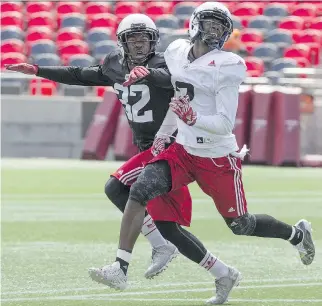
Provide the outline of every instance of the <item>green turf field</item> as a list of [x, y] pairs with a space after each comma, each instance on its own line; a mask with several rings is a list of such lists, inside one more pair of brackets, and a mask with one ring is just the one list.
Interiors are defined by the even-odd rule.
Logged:
[[[2, 160], [2, 305], [92, 306], [171, 305], [204, 305], [204, 300], [213, 295], [214, 284], [211, 276], [195, 264], [180, 256], [172, 262], [167, 271], [152, 281], [145, 280], [143, 274], [149, 262], [151, 254], [149, 244], [141, 237], [135, 247], [133, 262], [129, 269], [130, 288], [121, 294], [92, 282], [86, 273], [89, 267], [113, 262], [116, 253], [121, 215], [103, 195], [104, 184], [110, 172], [118, 166], [114, 163], [32, 160]], [[249, 237], [236, 237], [229, 231], [209, 198], [202, 193], [195, 184], [190, 186], [194, 201], [193, 221], [191, 231], [199, 237], [211, 251], [224, 261], [239, 268], [243, 275], [243, 283], [232, 293], [229, 305], [322, 305], [322, 169], [305, 169], [244, 167], [244, 181], [250, 212], [267, 213], [292, 224], [304, 217], [312, 222], [317, 250], [316, 259], [309, 268], [302, 265], [294, 248], [286, 242]]]

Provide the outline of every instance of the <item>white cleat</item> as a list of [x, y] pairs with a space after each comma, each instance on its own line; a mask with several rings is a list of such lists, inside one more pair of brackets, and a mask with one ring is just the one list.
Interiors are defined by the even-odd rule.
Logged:
[[294, 246], [298, 251], [302, 262], [305, 265], [309, 265], [313, 262], [315, 255], [315, 247], [312, 238], [312, 230], [311, 223], [310, 223], [306, 220], [302, 219], [295, 224], [295, 227], [299, 228], [303, 233], [303, 239], [299, 244]]
[[168, 241], [166, 245], [158, 246], [160, 247], [153, 248], [152, 253], [152, 260], [151, 264], [145, 273], [145, 277], [148, 279], [151, 279], [161, 273], [165, 270], [167, 269], [168, 265], [172, 260], [178, 256], [179, 252], [177, 248], [173, 244]]
[[127, 285], [127, 277], [124, 273], [120, 267], [120, 263], [119, 262], [115, 262], [111, 265], [107, 265], [101, 268], [90, 268], [88, 272], [92, 280], [98, 283], [103, 284], [117, 290], [122, 290], [126, 289]]
[[229, 270], [229, 271], [227, 276], [216, 279], [215, 283], [216, 287], [216, 296], [215, 296], [211, 298], [206, 301], [207, 304], [215, 305], [219, 305], [223, 304], [228, 301], [228, 297], [233, 287], [238, 286], [240, 281], [242, 278], [242, 276], [240, 272], [234, 268], [228, 266]]

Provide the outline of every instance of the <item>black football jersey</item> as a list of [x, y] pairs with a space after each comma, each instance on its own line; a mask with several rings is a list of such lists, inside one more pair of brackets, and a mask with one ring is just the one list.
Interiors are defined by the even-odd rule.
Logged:
[[39, 71], [37, 75], [58, 82], [73, 85], [93, 86], [97, 85], [104, 86], [112, 86], [122, 104], [134, 136], [134, 143], [142, 150], [146, 150], [152, 145], [155, 135], [159, 129], [168, 110], [170, 99], [174, 94], [171, 82], [171, 77], [167, 69], [164, 58], [162, 53], [157, 53], [148, 60], [146, 67], [150, 70], [150, 75], [146, 78], [128, 87], [123, 87], [122, 85], [130, 71], [127, 66], [120, 51], [116, 50], [107, 55], [102, 65], [93, 66], [84, 68], [76, 67], [39, 67]]

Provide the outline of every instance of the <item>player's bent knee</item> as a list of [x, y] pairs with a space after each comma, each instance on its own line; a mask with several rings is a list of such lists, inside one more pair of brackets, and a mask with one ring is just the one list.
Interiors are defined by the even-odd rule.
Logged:
[[105, 193], [107, 197], [111, 200], [118, 196], [120, 193], [123, 185], [119, 180], [112, 176], [106, 183], [105, 186]]
[[136, 201], [145, 206], [147, 205], [147, 202], [161, 195], [168, 193], [171, 189], [171, 175], [167, 172], [168, 170], [166, 166], [162, 163], [157, 162], [152, 164], [148, 164], [143, 170], [137, 179], [135, 183], [131, 186], [129, 198]]
[[125, 207], [128, 199], [130, 187], [125, 185], [122, 183], [116, 178], [112, 176], [107, 182], [105, 185], [105, 193], [106, 195], [109, 199], [117, 208], [123, 212], [124, 212]]
[[256, 219], [254, 215], [247, 213], [237, 218], [224, 218], [226, 223], [235, 235], [242, 235], [251, 236], [253, 233], [255, 229], [256, 225]]

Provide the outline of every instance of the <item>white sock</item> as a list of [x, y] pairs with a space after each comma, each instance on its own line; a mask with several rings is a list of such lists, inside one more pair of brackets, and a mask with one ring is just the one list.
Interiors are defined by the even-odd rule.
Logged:
[[296, 230], [294, 226], [292, 226], [292, 232], [290, 238], [289, 237], [288, 241], [291, 241], [294, 237], [296, 233]]
[[159, 247], [159, 246], [167, 244], [167, 242], [163, 237], [157, 228], [151, 216], [149, 215], [148, 215], [144, 218], [144, 222], [142, 227], [141, 232], [149, 241], [152, 247]]
[[204, 258], [203, 259], [199, 264], [201, 266], [211, 273], [215, 278], [220, 278], [228, 275], [229, 272], [228, 267], [226, 264], [221, 261], [211, 253], [207, 250], [207, 252]]
[[121, 249], [118, 249], [117, 252], [116, 258], [117, 257], [128, 263], [130, 263], [131, 259], [132, 253], [126, 251]]

